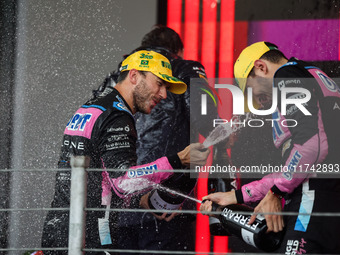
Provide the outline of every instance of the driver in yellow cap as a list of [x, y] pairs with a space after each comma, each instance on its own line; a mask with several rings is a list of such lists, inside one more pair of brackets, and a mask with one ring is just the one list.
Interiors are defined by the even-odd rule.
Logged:
[[[133, 114], [137, 112], [149, 113], [161, 100], [167, 98], [166, 90], [179, 94], [186, 92], [186, 84], [180, 80], [172, 76], [171, 64], [167, 58], [157, 52], [144, 50], [133, 53], [123, 61], [117, 85], [112, 90], [97, 97], [91, 99], [81, 106], [70, 119], [65, 129], [60, 158], [58, 168], [70, 168], [70, 156], [86, 155], [91, 157], [90, 168], [132, 169], [128, 172], [124, 171], [88, 171], [88, 185], [87, 208], [111, 207], [111, 197], [115, 198], [112, 206], [120, 208], [128, 203], [128, 196], [135, 194], [128, 188], [136, 185], [127, 185], [130, 181], [143, 180], [147, 182], [158, 183], [176, 174], [173, 170], [187, 167], [191, 164], [198, 165], [204, 165], [209, 154], [209, 150], [200, 151], [204, 146], [199, 143], [191, 144], [181, 151], [173, 155], [165, 155], [151, 163], [140, 166], [136, 166], [137, 157], [136, 148], [137, 133]], [[109, 214], [102, 211], [88, 211], [86, 221], [86, 248], [115, 248], [112, 241], [110, 232], [113, 226], [109, 222]], [[45, 222], [42, 241], [42, 247], [67, 247], [69, 211], [49, 211]], [[54, 199], [51, 207], [69, 207], [70, 195], [70, 171], [58, 171], [56, 178], [56, 186]], [[135, 189], [136, 194], [144, 190]], [[162, 172], [161, 169], [173, 171]], [[122, 185], [123, 181], [126, 185]]]

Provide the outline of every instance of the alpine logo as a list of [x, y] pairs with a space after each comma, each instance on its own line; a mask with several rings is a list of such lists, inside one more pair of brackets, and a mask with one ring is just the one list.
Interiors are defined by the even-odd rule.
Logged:
[[246, 187], [245, 186], [245, 190], [249, 197], [252, 197], [251, 190]]
[[337, 109], [340, 110], [340, 108], [338, 104], [336, 103], [335, 102], [333, 109], [333, 110]]
[[116, 98], [120, 101], [118, 102], [113, 102], [113, 107], [121, 111], [125, 111], [131, 114], [132, 116], [132, 114], [129, 109], [128, 109], [124, 103], [124, 102], [117, 94]]
[[325, 74], [319, 71], [315, 71], [315, 72], [318, 76], [327, 89], [332, 92], [340, 92], [339, 89], [339, 88], [335, 82]]
[[157, 165], [155, 164], [153, 165], [152, 165], [140, 168], [133, 170], [128, 171], [128, 177], [131, 178], [137, 178], [145, 175], [149, 175], [154, 173], [157, 169]]

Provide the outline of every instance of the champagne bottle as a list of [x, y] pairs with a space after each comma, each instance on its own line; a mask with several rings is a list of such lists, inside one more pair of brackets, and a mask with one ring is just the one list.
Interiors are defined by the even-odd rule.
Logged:
[[224, 228], [228, 230], [231, 234], [236, 236], [248, 244], [253, 246], [264, 251], [269, 252], [275, 251], [279, 247], [283, 237], [283, 231], [276, 233], [272, 232], [266, 233], [267, 227], [265, 218], [261, 215], [257, 215], [256, 219], [254, 223], [250, 225], [248, 225], [249, 220], [251, 216], [248, 214], [244, 214], [241, 212], [252, 212], [253, 210], [247, 206], [241, 205], [229, 205], [223, 208], [219, 207], [216, 211], [221, 211], [219, 218]]

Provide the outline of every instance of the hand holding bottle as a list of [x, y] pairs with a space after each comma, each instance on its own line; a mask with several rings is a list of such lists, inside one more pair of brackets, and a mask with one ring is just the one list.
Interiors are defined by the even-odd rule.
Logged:
[[212, 204], [213, 202], [221, 206], [226, 206], [232, 204], [236, 204], [237, 202], [234, 189], [233, 191], [226, 192], [222, 192], [212, 193], [202, 198], [203, 202], [204, 200], [208, 200], [201, 204], [200, 209], [200, 211], [204, 212], [208, 212], [212, 211]]
[[219, 207], [216, 209], [211, 207], [216, 207], [216, 203], [212, 204], [212, 201], [205, 201], [201, 206], [201, 211], [209, 211], [214, 210], [220, 212], [219, 217], [224, 229], [231, 234], [236, 236], [248, 244], [268, 252], [271, 252], [275, 250], [279, 247], [283, 237], [283, 232], [273, 233], [267, 233], [268, 228], [264, 217], [260, 215], [249, 215], [253, 210], [249, 207], [237, 204], [232, 204], [236, 199], [235, 194], [232, 196], [231, 192], [220, 192], [216, 193], [212, 193], [202, 199], [211, 199], [223, 206]]
[[[255, 206], [254, 212], [255, 214], [251, 216], [249, 223], [250, 224], [251, 224], [255, 221], [257, 213], [277, 213], [282, 211], [282, 205], [281, 200], [277, 197], [270, 191], [266, 194], [266, 195], [256, 207]], [[263, 216], [265, 217], [268, 229], [267, 232], [272, 232], [270, 231], [277, 232], [282, 231], [284, 227], [284, 223], [282, 215], [273, 214], [267, 214]]]
[[182, 165], [189, 167], [191, 166], [189, 165], [198, 166], [202, 166], [206, 164], [206, 161], [210, 153], [210, 150], [204, 147], [203, 144], [199, 143], [193, 143], [189, 145], [185, 148], [185, 149], [177, 153], [179, 158], [180, 158]]

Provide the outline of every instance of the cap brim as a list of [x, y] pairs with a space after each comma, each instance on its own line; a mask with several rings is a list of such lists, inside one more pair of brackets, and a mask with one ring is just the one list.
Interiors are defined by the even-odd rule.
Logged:
[[239, 78], [241, 79], [237, 79], [237, 83], [239, 87], [242, 91], [244, 94], [245, 92], [246, 85], [247, 81], [247, 78]]
[[165, 81], [170, 84], [169, 91], [170, 92], [176, 94], [184, 94], [187, 89], [187, 85], [182, 81], [177, 78], [159, 73], [153, 73], [161, 79]]
[[185, 93], [187, 89], [187, 85], [183, 82], [178, 82], [174, 83], [170, 83], [169, 91], [172, 93], [177, 94], [181, 94]]
[[[244, 95], [244, 106], [245, 112], [250, 112], [247, 102], [248, 102], [247, 90], [246, 92], [245, 87], [246, 89], [247, 78], [242, 78], [237, 80], [237, 83], [242, 91]], [[259, 109], [260, 107], [260, 106], [253, 97], [253, 105], [255, 109]]]

